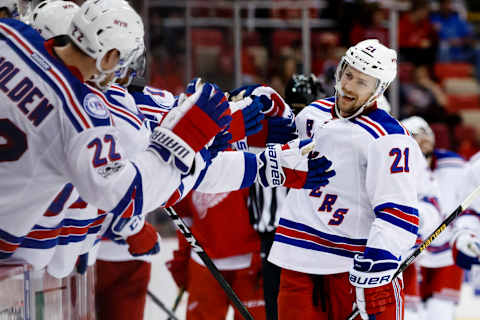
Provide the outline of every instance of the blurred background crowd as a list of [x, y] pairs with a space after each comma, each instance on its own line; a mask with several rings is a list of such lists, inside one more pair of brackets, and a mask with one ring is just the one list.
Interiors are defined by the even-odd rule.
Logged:
[[305, 1], [227, 1], [211, 0], [179, 1], [175, 0], [165, 1], [146, 0], [136, 2], [137, 9], [143, 13], [147, 28], [147, 39], [150, 46], [149, 81], [151, 85], [179, 93], [192, 76], [200, 76], [218, 84], [225, 90], [251, 83], [266, 83], [282, 94], [287, 82], [294, 73], [312, 73], [321, 80], [327, 95], [333, 94], [334, 72], [339, 59], [350, 45], [367, 38], [375, 38], [399, 51], [398, 95], [386, 97], [399, 106], [392, 111], [400, 119], [413, 115], [420, 115], [430, 123], [436, 134], [438, 147], [454, 150], [467, 159], [480, 149], [480, 92], [478, 80], [480, 76], [480, 0], [443, 0], [369, 1], [365, 0]]

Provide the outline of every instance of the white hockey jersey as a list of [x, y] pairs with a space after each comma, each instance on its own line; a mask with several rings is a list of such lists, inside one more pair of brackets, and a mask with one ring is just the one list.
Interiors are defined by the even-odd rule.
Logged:
[[117, 129], [111, 125], [111, 116], [103, 101], [69, 71], [66, 66], [47, 52], [44, 41], [36, 31], [19, 21], [9, 19], [0, 21], [0, 101], [0, 142], [2, 146], [0, 155], [0, 258], [7, 258], [41, 217], [62, 187], [71, 182], [86, 201], [102, 209], [119, 213], [132, 205], [136, 212], [148, 212], [162, 204], [179, 185], [180, 173], [172, 166], [163, 164], [152, 152], [142, 152], [136, 155], [134, 162], [126, 157]]
[[[421, 243], [428, 236], [439, 226], [442, 221], [440, 203], [439, 196], [440, 198], [440, 192], [438, 184], [425, 157], [422, 156], [419, 160], [417, 166], [419, 171], [417, 185], [418, 198], [419, 226], [417, 244]], [[417, 144], [418, 148], [418, 153], [422, 153], [420, 148]]]
[[[434, 151], [432, 163], [433, 176], [437, 183], [439, 190], [439, 201], [441, 209], [441, 219], [442, 221], [456, 209], [463, 200], [462, 191], [464, 183], [464, 176], [466, 168], [465, 162], [461, 156], [451, 151], [439, 149]], [[420, 265], [425, 267], [434, 268], [449, 266], [454, 264], [450, 243], [452, 235], [453, 223], [436, 238], [428, 248], [419, 256], [418, 260]]]
[[335, 118], [333, 112], [335, 97], [315, 101], [299, 113], [296, 119], [296, 124], [301, 138], [312, 137], [316, 141], [315, 151], [332, 161], [336, 175], [330, 179], [330, 183], [318, 190], [290, 190], [282, 210], [273, 246], [268, 259], [273, 263], [284, 268], [311, 274], [329, 274], [347, 272], [352, 266], [352, 259], [355, 254], [362, 254], [367, 248], [375, 248], [389, 256], [399, 257], [414, 245], [417, 235], [419, 222], [416, 177], [419, 173], [417, 166], [421, 155], [415, 141], [400, 124], [383, 110], [375, 109], [349, 120]]
[[[59, 278], [67, 276], [73, 270], [79, 255], [89, 252], [99, 241], [101, 236], [113, 219], [113, 214], [105, 212], [82, 200], [77, 191], [72, 185], [68, 184], [59, 194], [49, 208], [34, 227], [23, 240], [20, 246], [13, 254], [13, 258], [22, 259], [38, 269], [48, 266], [47, 270], [52, 275]], [[104, 95], [94, 87], [89, 86], [90, 90], [102, 97], [106, 97], [105, 103], [112, 115], [113, 122], [119, 133], [119, 138], [123, 144], [126, 156], [130, 158], [145, 150], [149, 143], [150, 130], [148, 118], [137, 108], [135, 99], [123, 88], [114, 85]], [[127, 245], [122, 245], [109, 241], [98, 252], [102, 257], [107, 256], [114, 260], [125, 260], [136, 259], [129, 254]], [[161, 118], [155, 117], [150, 120], [158, 122]], [[154, 110], [155, 106], [151, 105], [149, 110]], [[165, 110], [165, 105], [159, 110]], [[139, 259], [149, 260], [149, 257]], [[94, 250], [91, 255], [98, 251]]]
[[[466, 210], [458, 217], [456, 219], [454, 227], [454, 233], [461, 232], [464, 230], [468, 230], [474, 233], [478, 236], [480, 236], [480, 198], [477, 197], [472, 203], [467, 210]], [[461, 196], [463, 200], [476, 188], [480, 185], [480, 152], [478, 152], [473, 156], [472, 156], [466, 165], [463, 177], [461, 180], [462, 190]]]

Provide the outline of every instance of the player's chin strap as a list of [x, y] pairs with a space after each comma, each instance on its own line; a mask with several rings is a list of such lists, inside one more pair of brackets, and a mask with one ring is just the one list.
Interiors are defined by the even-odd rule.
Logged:
[[348, 120], [356, 117], [360, 115], [365, 109], [365, 108], [369, 106], [375, 102], [378, 97], [384, 92], [380, 90], [377, 84], [377, 88], [375, 91], [367, 101], [360, 107], [359, 107], [355, 113], [347, 117], [342, 116], [340, 111], [338, 108], [338, 98], [345, 95], [339, 83], [338, 82], [335, 86], [336, 95], [335, 104], [334, 108], [336, 116], [340, 119], [343, 119]]

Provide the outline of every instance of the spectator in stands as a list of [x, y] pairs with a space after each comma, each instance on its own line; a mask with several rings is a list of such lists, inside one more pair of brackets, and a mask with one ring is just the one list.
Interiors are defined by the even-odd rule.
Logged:
[[431, 76], [428, 67], [425, 65], [418, 65], [412, 72], [413, 83], [402, 83], [400, 87], [400, 99], [401, 105], [400, 116], [402, 118], [414, 115], [418, 115], [430, 122], [440, 122], [444, 120], [445, 112], [445, 108], [447, 104], [447, 98], [445, 94], [442, 90], [439, 84], [434, 81]]
[[471, 26], [465, 19], [460, 16], [458, 12], [453, 9], [451, 0], [441, 0], [440, 3], [439, 11], [432, 14], [430, 19], [438, 34], [439, 42], [439, 47], [437, 59], [440, 61], [463, 61], [472, 63], [477, 65], [476, 75], [480, 77], [480, 59], [478, 51], [474, 49], [473, 31]]
[[278, 62], [273, 64], [273, 70], [271, 79], [270, 84], [273, 89], [278, 92], [281, 96], [285, 96], [284, 93], [284, 89], [287, 83], [294, 74], [297, 73], [298, 61], [292, 56], [281, 56], [278, 61]]
[[437, 48], [437, 37], [433, 26], [428, 17], [430, 8], [429, 2], [425, 0], [412, 0], [412, 6], [410, 10], [402, 15], [399, 22], [398, 35], [401, 59], [408, 61], [415, 61], [421, 64], [425, 64], [430, 63], [434, 60]]
[[371, 3], [366, 6], [365, 11], [363, 15], [364, 19], [357, 22], [353, 27], [350, 33], [350, 43], [357, 43], [363, 40], [370, 39], [378, 39], [382, 44], [387, 45], [389, 44], [389, 33], [386, 27], [386, 12], [382, 9], [378, 3]]

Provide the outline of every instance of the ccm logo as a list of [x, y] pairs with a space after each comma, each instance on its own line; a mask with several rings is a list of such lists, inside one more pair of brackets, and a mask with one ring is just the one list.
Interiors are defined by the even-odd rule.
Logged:
[[349, 278], [350, 282], [355, 284], [362, 285], [378, 285], [387, 284], [389, 283], [391, 279], [391, 275], [387, 275], [380, 277], [362, 277], [351, 274], [350, 274]]
[[128, 23], [117, 19], [115, 19], [114, 22], [114, 24], [121, 26], [119, 27], [125, 27], [125, 29], [128, 25]]

